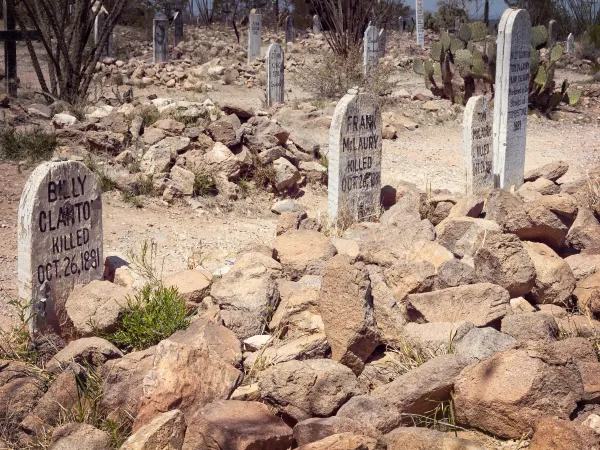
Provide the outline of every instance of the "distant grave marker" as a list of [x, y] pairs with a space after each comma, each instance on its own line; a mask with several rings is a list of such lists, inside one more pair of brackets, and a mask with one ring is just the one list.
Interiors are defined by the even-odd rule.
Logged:
[[374, 68], [377, 66], [379, 58], [379, 35], [377, 27], [370, 25], [366, 28], [364, 33], [363, 46], [364, 47], [363, 54], [364, 59], [363, 63], [364, 73], [367, 74]]
[[294, 19], [292, 15], [290, 15], [286, 17], [285, 24], [285, 42], [287, 43], [292, 42], [292, 44], [295, 40]]
[[379, 57], [385, 57], [387, 38], [385, 29], [381, 29], [379, 32], [378, 42], [379, 50]]
[[415, 20], [417, 31], [417, 45], [423, 48], [425, 47], [424, 32], [424, 17], [423, 4], [423, 0], [416, 0], [416, 22]]
[[558, 31], [558, 24], [556, 20], [551, 20], [549, 21], [548, 30], [548, 39], [547, 48], [551, 48], [556, 44]]
[[313, 17], [313, 32], [316, 36], [316, 34], [321, 34], [322, 32], [322, 25], [319, 16], [315, 14]]
[[572, 33], [568, 35], [567, 42], [567, 53], [570, 54], [574, 52], [575, 50], [575, 39], [573, 34]]
[[26, 301], [33, 300], [34, 309], [43, 313], [38, 317], [38, 325], [45, 323], [54, 327], [65, 321], [65, 303], [75, 284], [84, 284], [103, 277], [103, 247], [101, 190], [93, 173], [84, 165], [78, 162], [64, 162], [47, 162], [37, 167], [30, 176], [23, 190], [18, 211], [18, 263], [19, 297]]
[[248, 63], [252, 62], [258, 57], [260, 57], [261, 41], [261, 14], [257, 13], [251, 13], [249, 16], [248, 41]]
[[484, 96], [476, 96], [469, 99], [464, 112], [463, 127], [463, 153], [466, 169], [466, 193], [472, 193], [484, 192], [494, 187], [493, 170], [493, 141], [492, 114], [489, 103]]
[[380, 206], [382, 139], [382, 123], [380, 107], [376, 97], [371, 93], [346, 94], [337, 104], [330, 129], [329, 155], [328, 210], [330, 219], [344, 221], [366, 221], [378, 218]]
[[403, 34], [404, 30], [404, 19], [401, 15], [399, 18], [399, 33], [402, 34]]
[[174, 45], [176, 46], [184, 40], [184, 19], [182, 11], [177, 11], [173, 17], [174, 37]]
[[168, 29], [169, 25], [168, 19], [163, 12], [158, 12], [153, 21], [153, 43], [154, 63], [165, 62], [169, 61]]
[[457, 32], [460, 28], [460, 22], [461, 22], [459, 17], [456, 17], [455, 20], [455, 24], [454, 28]]
[[[104, 6], [102, 6], [96, 17], [94, 23], [94, 41], [96, 45], [100, 42], [101, 36], [103, 31], [105, 27], [106, 20], [108, 16], [108, 12]], [[110, 34], [106, 43], [100, 51], [102, 57], [112, 57], [112, 37]]]
[[281, 45], [277, 43], [269, 45], [266, 56], [267, 79], [266, 77], [266, 95], [267, 105], [270, 107], [277, 103], [284, 104], [284, 51]]
[[494, 116], [494, 172], [495, 186], [509, 190], [513, 187], [517, 189], [523, 184], [526, 144], [526, 134], [528, 111], [529, 85], [530, 79], [531, 23], [528, 11], [521, 9], [517, 10], [507, 9], [501, 18], [498, 37], [495, 99]]

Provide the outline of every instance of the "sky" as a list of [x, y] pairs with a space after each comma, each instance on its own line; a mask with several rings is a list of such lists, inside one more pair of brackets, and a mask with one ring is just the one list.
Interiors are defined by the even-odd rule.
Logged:
[[[490, 19], [496, 19], [500, 17], [503, 12], [507, 7], [506, 3], [502, 0], [490, 0]], [[424, 10], [433, 12], [437, 10], [437, 0], [424, 0]], [[406, 0], [405, 3], [415, 9], [415, 0]], [[481, 11], [481, 17], [483, 14], [483, 7]], [[483, 4], [483, 0], [481, 3]]]

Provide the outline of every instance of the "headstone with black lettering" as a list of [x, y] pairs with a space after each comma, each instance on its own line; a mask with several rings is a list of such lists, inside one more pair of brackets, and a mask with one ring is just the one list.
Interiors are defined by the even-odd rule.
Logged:
[[295, 40], [294, 19], [292, 15], [290, 15], [286, 17], [285, 24], [285, 42], [287, 43], [292, 42], [292, 44]]
[[55, 328], [66, 320], [65, 303], [74, 286], [103, 278], [103, 246], [101, 190], [93, 172], [80, 162], [70, 161], [66, 162], [48, 162], [39, 166], [33, 171], [25, 185], [18, 209], [18, 263], [19, 297], [25, 301], [32, 301], [32, 307], [40, 314], [36, 319], [40, 323]]
[[169, 24], [168, 19], [163, 12], [158, 12], [153, 21], [153, 45], [154, 63], [164, 62], [168, 62], [169, 58], [168, 30]]
[[260, 57], [261, 41], [261, 14], [255, 13], [249, 15], [248, 42], [248, 63], [252, 62], [258, 57]]
[[499, 31], [497, 43], [497, 56], [496, 81], [493, 131], [494, 135], [494, 178], [495, 186], [509, 191], [513, 186], [516, 190], [523, 184], [525, 159], [530, 75], [531, 39], [532, 26], [528, 12], [523, 9], [507, 9], [502, 16], [499, 26]]
[[423, 48], [425, 47], [424, 32], [424, 17], [423, 4], [423, 0], [416, 0], [416, 7], [415, 9], [416, 13], [416, 17], [417, 39], [417, 45]]
[[466, 170], [466, 193], [477, 193], [484, 192], [494, 187], [493, 170], [493, 146], [492, 115], [489, 102], [484, 96], [474, 96], [469, 99], [464, 112], [463, 127], [463, 154]]
[[183, 15], [181, 11], [177, 11], [173, 19], [174, 37], [174, 45], [176, 46], [184, 40], [184, 19]]
[[322, 32], [322, 25], [319, 16], [315, 14], [313, 17], [313, 34], [321, 34]]
[[567, 42], [567, 53], [570, 54], [574, 52], [575, 50], [575, 39], [573, 34], [572, 33], [568, 35]]
[[551, 48], [556, 44], [558, 31], [558, 24], [556, 20], [551, 20], [549, 21], [548, 30], [548, 37], [547, 48]]
[[379, 50], [379, 57], [384, 57], [385, 55], [387, 39], [386, 34], [386, 30], [382, 28], [379, 32], [378, 42]]
[[[94, 41], [96, 45], [100, 42], [101, 36], [105, 28], [105, 23], [108, 16], [108, 12], [104, 6], [101, 6], [99, 11], [95, 19], [94, 24]], [[100, 51], [101, 56], [106, 57], [112, 57], [112, 37], [110, 34], [106, 43]]]
[[366, 29], [364, 33], [363, 45], [364, 49], [363, 53], [364, 57], [363, 66], [365, 74], [368, 74], [371, 70], [377, 66], [380, 54], [379, 53], [379, 35], [377, 27], [370, 25]]
[[382, 123], [380, 106], [375, 95], [364, 93], [345, 95], [337, 104], [331, 124], [329, 141], [328, 200], [328, 212], [331, 220], [348, 224], [354, 221], [370, 221], [378, 219], [380, 208], [382, 141]]
[[266, 56], [267, 77], [266, 75], [266, 95], [267, 105], [270, 107], [277, 103], [284, 104], [284, 51], [281, 45], [277, 43], [269, 45]]

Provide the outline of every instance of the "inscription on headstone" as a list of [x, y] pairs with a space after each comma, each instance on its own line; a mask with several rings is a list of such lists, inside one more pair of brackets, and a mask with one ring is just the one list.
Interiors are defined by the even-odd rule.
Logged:
[[351, 220], [366, 221], [378, 218], [380, 206], [382, 138], [382, 124], [380, 107], [375, 96], [370, 93], [346, 94], [336, 106], [330, 129], [329, 151], [328, 208], [329, 217], [333, 220]]
[[168, 28], [169, 24], [166, 16], [162, 12], [158, 12], [153, 21], [153, 37], [154, 63], [163, 62], [168, 62], [169, 58], [168, 37]]
[[322, 33], [322, 27], [321, 22], [319, 16], [315, 14], [313, 17], [313, 32], [314, 34], [318, 34]]
[[370, 25], [366, 28], [364, 35], [363, 43], [364, 51], [364, 62], [363, 60], [364, 73], [367, 74], [374, 68], [377, 66], [380, 54], [379, 53], [379, 35], [377, 27]]
[[385, 55], [387, 38], [386, 35], [386, 30], [382, 28], [379, 32], [378, 44], [379, 48], [379, 57], [384, 57]]
[[292, 15], [290, 15], [286, 17], [285, 26], [285, 42], [287, 43], [292, 42], [292, 44], [295, 40], [294, 19]]
[[416, 17], [417, 39], [417, 44], [423, 48], [424, 48], [425, 44], [424, 35], [424, 17], [423, 4], [423, 0], [416, 0]]
[[575, 50], [575, 39], [573, 34], [572, 33], [568, 35], [567, 42], [567, 53], [570, 54], [574, 52]]
[[[98, 44], [105, 27], [105, 23], [108, 16], [108, 12], [103, 5], [100, 10], [94, 21], [94, 40], [95, 44]], [[111, 57], [112, 53], [112, 36], [109, 35], [108, 39], [106, 43], [100, 51], [101, 56], [106, 57]]]
[[266, 82], [266, 96], [267, 104], [269, 107], [277, 103], [284, 104], [284, 51], [281, 45], [276, 43], [270, 45], [267, 51], [266, 58], [267, 75]]
[[469, 99], [464, 112], [463, 127], [463, 154], [466, 170], [466, 193], [473, 193], [483, 192], [494, 187], [493, 172], [492, 168], [493, 164], [493, 146], [492, 115], [489, 103], [484, 96], [476, 96]]
[[261, 39], [261, 21], [262, 19], [260, 14], [255, 13], [249, 15], [248, 42], [248, 64], [254, 60], [258, 57], [260, 57]]
[[173, 19], [174, 35], [174, 45], [176, 46], [184, 40], [184, 19], [183, 15], [181, 11], [177, 11]]
[[100, 190], [95, 176], [86, 166], [78, 162], [47, 162], [37, 167], [30, 176], [24, 188], [18, 211], [18, 260], [19, 297], [26, 301], [33, 300], [34, 305], [45, 298], [45, 320], [48, 325], [55, 327], [65, 319], [65, 302], [75, 284], [85, 284], [93, 280], [102, 278], [103, 271], [102, 203]]
[[504, 12], [499, 25], [494, 115], [494, 174], [495, 186], [505, 189], [510, 190], [513, 185], [516, 190], [523, 184], [526, 144], [526, 132], [528, 112], [529, 84], [530, 80], [531, 23], [528, 11], [521, 9], [517, 10], [509, 9]]

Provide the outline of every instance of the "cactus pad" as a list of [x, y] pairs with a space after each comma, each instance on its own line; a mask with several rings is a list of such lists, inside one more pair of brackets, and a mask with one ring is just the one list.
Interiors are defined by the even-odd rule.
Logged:
[[434, 69], [432, 63], [428, 60], [424, 62], [425, 75], [428, 77], [430, 77], [434, 75]]
[[580, 101], [581, 97], [581, 91], [576, 90], [572, 90], [567, 93], [568, 97], [569, 105], [574, 106]]
[[446, 32], [447, 33], [443, 33], [441, 37], [441, 41], [443, 51], [445, 52], [449, 50], [451, 45], [451, 39], [448, 33]]
[[414, 72], [420, 75], [425, 75], [425, 71], [423, 61], [420, 59], [416, 58], [413, 62], [413, 68]]
[[548, 33], [547, 29], [544, 25], [540, 25], [532, 28], [531, 43], [533, 48], [537, 50], [545, 46], [548, 40]]
[[472, 33], [470, 27], [466, 24], [462, 24], [458, 32], [458, 37], [462, 42], [466, 43], [470, 41], [471, 39]]
[[550, 56], [550, 61], [551, 63], [555, 63], [560, 60], [563, 54], [563, 50], [562, 46], [558, 45], [556, 45], [552, 48]]
[[476, 22], [469, 24], [472, 34], [470, 39], [475, 42], [483, 41], [487, 37], [488, 30], [484, 22]]
[[535, 84], [539, 86], [543, 86], [546, 84], [547, 80], [547, 74], [546, 70], [544, 66], [540, 66], [537, 72], [536, 76], [534, 80]]
[[436, 42], [432, 44], [431, 51], [431, 58], [435, 61], [440, 62], [442, 59], [443, 47], [441, 42]]

